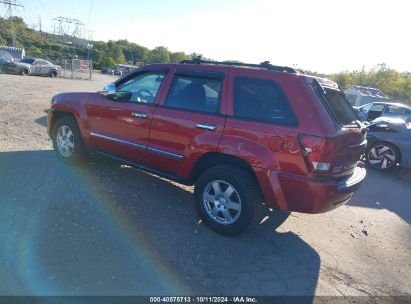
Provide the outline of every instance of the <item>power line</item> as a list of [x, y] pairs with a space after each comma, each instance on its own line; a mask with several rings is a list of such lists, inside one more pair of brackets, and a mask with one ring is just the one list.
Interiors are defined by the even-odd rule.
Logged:
[[50, 13], [46, 7], [42, 2], [41, 0], [37, 0], [47, 14], [51, 17], [53, 17], [51, 13]]
[[89, 27], [89, 25], [92, 11], [93, 7], [93, 2], [95, 1], [91, 0], [89, 8], [87, 23], [87, 30]]
[[16, 31], [14, 25], [14, 20], [12, 19], [13, 15], [13, 9], [19, 7], [24, 8], [24, 7], [21, 3], [16, 0], [0, 0], [0, 4], [4, 4], [6, 8], [6, 10], [5, 19], [9, 19], [10, 20], [12, 39], [12, 46], [15, 46], [16, 42]]

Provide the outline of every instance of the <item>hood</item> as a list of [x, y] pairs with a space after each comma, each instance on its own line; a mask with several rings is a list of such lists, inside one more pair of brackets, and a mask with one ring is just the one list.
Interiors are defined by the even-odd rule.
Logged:
[[12, 63], [15, 65], [18, 66], [30, 67], [30, 64], [25, 63], [17, 61]]

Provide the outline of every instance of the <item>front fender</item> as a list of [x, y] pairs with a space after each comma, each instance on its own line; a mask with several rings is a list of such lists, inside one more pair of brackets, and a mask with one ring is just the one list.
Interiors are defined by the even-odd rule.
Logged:
[[78, 124], [81, 134], [86, 145], [90, 144], [89, 143], [89, 126], [87, 120], [87, 113], [85, 105], [89, 102], [93, 101], [96, 93], [85, 92], [87, 93], [63, 93], [55, 95], [52, 99], [52, 106], [50, 111], [52, 116], [58, 113], [65, 112], [69, 113], [74, 116]]

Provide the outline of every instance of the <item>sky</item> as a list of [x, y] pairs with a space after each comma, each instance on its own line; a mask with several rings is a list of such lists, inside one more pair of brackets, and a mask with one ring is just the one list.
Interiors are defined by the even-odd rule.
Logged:
[[[215, 60], [238, 60], [250, 63], [257, 63], [268, 60], [273, 64], [293, 66], [298, 68], [325, 73], [369, 69], [382, 62], [399, 71], [411, 71], [411, 1], [407, 0], [280, 0], [197, 0], [116, 0], [18, 0], [25, 8], [15, 10], [15, 15], [23, 17], [28, 25], [38, 24], [40, 17], [43, 30], [52, 29], [52, 18], [60, 16], [79, 19], [92, 31], [94, 40], [125, 39], [151, 49], [157, 46], [165, 46], [171, 51], [197, 52]], [[0, 13], [5, 13], [4, 7], [0, 7]]]

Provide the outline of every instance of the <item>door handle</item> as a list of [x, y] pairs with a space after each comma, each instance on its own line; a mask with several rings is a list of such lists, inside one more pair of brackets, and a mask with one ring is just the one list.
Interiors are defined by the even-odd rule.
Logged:
[[197, 128], [211, 131], [215, 131], [216, 130], [216, 126], [215, 125], [211, 125], [202, 123], [197, 123], [196, 126]]
[[139, 112], [133, 112], [132, 115], [134, 117], [148, 119], [149, 117], [149, 115], [145, 113]]

